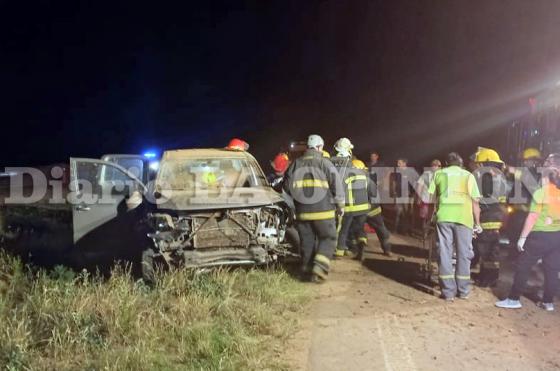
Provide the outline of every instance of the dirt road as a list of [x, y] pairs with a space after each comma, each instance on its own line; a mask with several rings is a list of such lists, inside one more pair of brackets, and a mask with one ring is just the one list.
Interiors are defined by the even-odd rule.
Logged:
[[501, 310], [494, 307], [496, 297], [506, 295], [511, 283], [511, 270], [504, 275], [499, 287], [492, 289], [475, 288], [469, 299], [448, 303], [415, 287], [419, 265], [425, 252], [414, 239], [393, 236], [395, 256], [389, 259], [382, 255], [376, 241], [370, 243], [369, 251], [363, 264], [349, 259], [336, 260], [329, 283], [312, 287], [315, 296], [300, 331], [293, 339], [288, 357], [292, 368], [302, 370], [391, 370], [560, 370], [560, 310], [549, 314], [538, 308], [529, 299], [521, 298], [525, 308], [518, 310]]

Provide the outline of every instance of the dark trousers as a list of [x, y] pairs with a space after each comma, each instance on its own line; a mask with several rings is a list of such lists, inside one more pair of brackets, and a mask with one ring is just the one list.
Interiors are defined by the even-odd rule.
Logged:
[[[347, 213], [342, 217], [341, 226], [338, 235], [337, 249], [342, 250], [348, 250], [348, 244], [347, 246], [348, 239], [352, 236], [351, 231], [353, 225], [360, 217], [363, 221], [363, 215], [359, 215]], [[363, 228], [363, 223], [362, 226]]]
[[500, 266], [499, 234], [499, 230], [485, 230], [473, 240], [474, 256], [471, 266], [476, 265], [480, 260], [480, 273], [478, 279], [478, 285], [485, 286], [493, 285], [498, 281]]
[[557, 292], [560, 285], [560, 281], [558, 276], [560, 271], [560, 232], [531, 232], [528, 237], [524, 246], [525, 250], [519, 257], [513, 285], [510, 293], [509, 298], [515, 300], [519, 300], [520, 295], [524, 292], [531, 269], [539, 259], [542, 259], [545, 277], [544, 288], [543, 302], [552, 304], [554, 296]]
[[349, 233], [349, 237], [353, 245], [361, 245], [359, 244], [367, 245], [367, 236], [364, 230], [364, 226], [366, 222], [367, 218], [367, 214], [361, 214], [363, 215], [358, 215], [353, 218]]
[[[297, 223], [297, 227], [299, 235], [302, 255], [302, 267], [305, 269], [310, 268], [317, 253], [331, 260], [336, 246], [336, 238], [337, 236], [335, 220], [333, 219], [327, 219], [329, 220], [305, 221], [300, 221]], [[318, 249], [315, 251], [315, 246]]]
[[367, 224], [371, 227], [375, 229], [376, 234], [380, 242], [382, 248], [385, 253], [391, 253], [391, 245], [389, 241], [390, 233], [386, 226], [385, 227], [384, 220], [382, 214], [379, 214], [375, 216], [368, 216], [366, 220]]
[[526, 219], [528, 214], [528, 212], [521, 210], [517, 210], [509, 216], [508, 220], [506, 233], [509, 239], [510, 243], [510, 251], [517, 252], [517, 243], [524, 225]]

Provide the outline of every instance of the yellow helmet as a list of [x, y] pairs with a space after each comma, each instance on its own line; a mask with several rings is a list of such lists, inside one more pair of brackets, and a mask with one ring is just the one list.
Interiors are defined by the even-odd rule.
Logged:
[[331, 157], [329, 153], [330, 152], [328, 152], [324, 150], [323, 149], [322, 154], [324, 158], [329, 158]]
[[481, 147], [480, 146], [478, 150], [476, 153], [475, 158], [475, 162], [481, 163], [485, 162], [504, 163], [499, 156], [499, 155], [495, 150], [487, 148]]
[[535, 148], [526, 148], [522, 153], [522, 159], [524, 160], [535, 159], [539, 159], [541, 158], [541, 154], [539, 150]]
[[352, 160], [352, 164], [355, 168], [362, 169], [366, 169], [366, 166], [364, 162], [358, 159], [354, 159]]

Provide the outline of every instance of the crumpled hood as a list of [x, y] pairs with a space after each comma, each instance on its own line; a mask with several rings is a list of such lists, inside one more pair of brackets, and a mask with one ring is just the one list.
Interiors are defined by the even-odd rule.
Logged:
[[157, 208], [167, 210], [202, 210], [264, 206], [285, 201], [281, 196], [271, 188], [265, 187], [253, 187], [251, 188], [243, 188], [212, 190], [198, 190], [196, 193], [192, 191], [161, 191], [163, 197], [157, 201]]

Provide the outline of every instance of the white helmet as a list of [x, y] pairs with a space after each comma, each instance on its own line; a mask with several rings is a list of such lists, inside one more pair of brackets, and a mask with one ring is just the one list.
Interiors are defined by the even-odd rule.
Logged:
[[336, 142], [334, 147], [338, 154], [343, 157], [350, 157], [352, 152], [352, 150], [354, 147], [353, 145], [348, 138], [342, 137], [344, 138], [341, 138]]
[[314, 134], [313, 134], [308, 137], [308, 139], [307, 144], [308, 148], [315, 148], [319, 146], [324, 146], [324, 141], [322, 137], [318, 135]]

